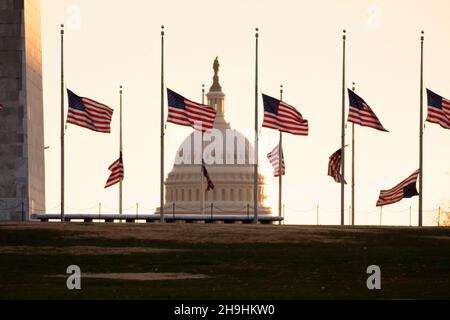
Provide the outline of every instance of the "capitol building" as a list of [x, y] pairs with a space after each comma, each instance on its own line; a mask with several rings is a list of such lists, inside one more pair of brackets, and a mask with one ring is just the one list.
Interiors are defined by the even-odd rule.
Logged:
[[[225, 95], [219, 82], [219, 63], [217, 57], [213, 65], [214, 72], [213, 83], [206, 95], [208, 105], [216, 110], [217, 115], [212, 130], [202, 133], [198, 131], [193, 132], [183, 141], [176, 154], [173, 168], [165, 180], [165, 213], [169, 215], [173, 212], [177, 214], [210, 214], [212, 209], [214, 214], [247, 215], [253, 215], [254, 173], [254, 148], [246, 137], [236, 130], [232, 129], [230, 123], [225, 120]], [[258, 215], [265, 216], [272, 214], [271, 208], [264, 205], [266, 197], [265, 190], [265, 180], [263, 175], [259, 174], [258, 179]], [[214, 189], [206, 192], [207, 182], [201, 171], [202, 156], [202, 148], [205, 166], [214, 185]]]

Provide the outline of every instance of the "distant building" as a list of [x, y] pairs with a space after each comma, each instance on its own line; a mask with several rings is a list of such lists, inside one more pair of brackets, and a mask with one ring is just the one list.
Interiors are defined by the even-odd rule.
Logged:
[[0, 103], [3, 107], [0, 111], [0, 220], [15, 220], [28, 219], [32, 212], [40, 212], [45, 210], [45, 183], [44, 150], [43, 109], [41, 55], [40, 0], [1, 0], [0, 7]]
[[[175, 214], [210, 214], [212, 205], [214, 214], [233, 214], [253, 216], [254, 170], [254, 149], [248, 139], [238, 131], [231, 129], [230, 123], [225, 120], [225, 95], [222, 91], [218, 75], [219, 63], [217, 58], [214, 63], [214, 69], [215, 73], [212, 86], [207, 94], [207, 104], [215, 109], [217, 113], [214, 128], [210, 134], [205, 134], [203, 139], [204, 157], [207, 170], [215, 186], [213, 190], [206, 192], [206, 179], [202, 187], [201, 180], [203, 176], [201, 172], [201, 133], [195, 131], [187, 137], [178, 149], [173, 169], [168, 175], [165, 181], [165, 214], [170, 215], [175, 207]], [[259, 184], [258, 193], [258, 215], [271, 215], [271, 208], [264, 205], [266, 181], [261, 173], [258, 177]], [[201, 209], [202, 194], [204, 194], [203, 212]]]

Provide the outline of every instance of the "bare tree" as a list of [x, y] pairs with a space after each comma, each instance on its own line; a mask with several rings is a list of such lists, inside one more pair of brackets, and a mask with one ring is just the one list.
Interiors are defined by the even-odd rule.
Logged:
[[433, 219], [436, 225], [441, 226], [450, 226], [450, 199], [442, 199], [438, 205], [438, 208], [433, 211]]

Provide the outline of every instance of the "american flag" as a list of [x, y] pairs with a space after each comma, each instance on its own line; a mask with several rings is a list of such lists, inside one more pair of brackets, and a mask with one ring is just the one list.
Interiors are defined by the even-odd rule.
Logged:
[[308, 136], [308, 120], [303, 119], [302, 115], [293, 107], [279, 100], [269, 96], [263, 94], [264, 114], [264, 118], [262, 126], [263, 127], [269, 128], [289, 133], [296, 135], [301, 135]]
[[[343, 178], [341, 172], [341, 152], [342, 148], [341, 148], [335, 152], [331, 155], [329, 159], [328, 170], [328, 176], [329, 176], [333, 177], [336, 182], [341, 183]], [[344, 181], [345, 185], [346, 183], [345, 178]]]
[[123, 180], [124, 176], [124, 168], [123, 164], [122, 155], [120, 155], [119, 159], [109, 166], [108, 170], [112, 172], [111, 173], [106, 183], [105, 188], [107, 188]]
[[353, 92], [352, 90], [348, 89], [349, 101], [350, 105], [348, 117], [348, 121], [359, 125], [364, 126], [370, 127], [378, 130], [387, 132], [387, 130], [383, 127], [381, 123], [375, 114], [365, 101], [360, 97]]
[[388, 190], [382, 190], [380, 193], [379, 198], [375, 206], [382, 206], [394, 203], [399, 201], [404, 198], [410, 198], [414, 196], [419, 195], [416, 188], [416, 184], [420, 171], [416, 170], [414, 173], [393, 188]]
[[211, 190], [215, 188], [214, 184], [211, 179], [207, 170], [204, 162], [202, 160], [202, 170], [203, 176], [207, 179], [207, 183], [206, 192], [210, 191]]
[[211, 107], [190, 101], [179, 94], [167, 88], [168, 106], [168, 117], [167, 121], [176, 124], [184, 126], [189, 126], [200, 131], [205, 131], [212, 128], [216, 117], [216, 111]]
[[83, 127], [98, 132], [109, 133], [111, 132], [110, 125], [112, 118], [113, 110], [105, 105], [90, 99], [78, 96], [71, 91], [67, 89], [69, 107], [67, 119], [67, 123], [69, 123]]
[[428, 107], [428, 113], [426, 121], [438, 124], [442, 127], [446, 129], [450, 129], [450, 100], [448, 100], [427, 89]]
[[[275, 177], [279, 177], [280, 173], [279, 165], [280, 161], [279, 162], [280, 149], [278, 144], [271, 152], [267, 154], [267, 156], [270, 162], [274, 168], [274, 175]], [[283, 176], [285, 173], [285, 165], [283, 153], [281, 147], [281, 162], [282, 166], [281, 173]]]

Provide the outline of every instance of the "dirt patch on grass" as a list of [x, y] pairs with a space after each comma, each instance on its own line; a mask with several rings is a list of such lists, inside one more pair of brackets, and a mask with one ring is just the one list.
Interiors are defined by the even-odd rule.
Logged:
[[174, 252], [183, 250], [173, 249], [147, 248], [145, 247], [109, 247], [87, 246], [68, 246], [64, 247], [42, 246], [37, 247], [27, 246], [5, 246], [0, 248], [0, 254], [16, 254], [49, 255], [124, 255], [128, 254], [151, 253]]
[[[205, 279], [210, 278], [206, 275], [200, 274], [176, 273], [154, 273], [151, 272], [147, 273], [84, 273], [80, 276], [84, 279], [86, 278], [99, 279], [120, 280], [141, 281], [169, 280], [194, 280]], [[62, 277], [66, 278], [68, 275], [58, 275], [54, 276], [48, 276], [51, 277]]]
[[448, 236], [431, 236], [427, 237], [428, 239], [441, 240], [450, 240], [450, 235]]

